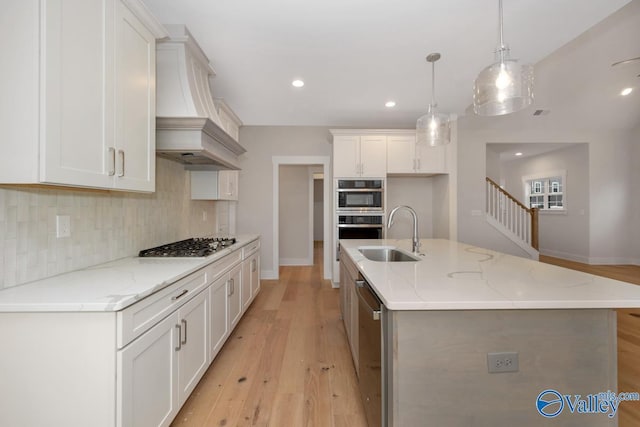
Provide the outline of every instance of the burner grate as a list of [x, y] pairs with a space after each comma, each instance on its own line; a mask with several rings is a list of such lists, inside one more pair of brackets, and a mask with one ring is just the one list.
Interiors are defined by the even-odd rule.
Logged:
[[139, 257], [205, 257], [230, 246], [237, 242], [235, 238], [192, 238], [155, 247], [139, 251]]

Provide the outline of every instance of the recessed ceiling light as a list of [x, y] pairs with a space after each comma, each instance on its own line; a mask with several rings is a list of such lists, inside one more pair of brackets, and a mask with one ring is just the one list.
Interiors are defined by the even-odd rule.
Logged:
[[303, 87], [305, 82], [299, 79], [295, 79], [297, 80], [292, 81], [292, 85], [297, 88]]
[[623, 89], [620, 94], [623, 96], [626, 96], [630, 94], [633, 90], [634, 89], [630, 87], [626, 87], [628, 88]]
[[522, 152], [519, 152], [515, 153], [515, 156], [521, 156], [524, 154]]
[[385, 103], [385, 107], [391, 108], [396, 106], [396, 102], [394, 101], [388, 101]]

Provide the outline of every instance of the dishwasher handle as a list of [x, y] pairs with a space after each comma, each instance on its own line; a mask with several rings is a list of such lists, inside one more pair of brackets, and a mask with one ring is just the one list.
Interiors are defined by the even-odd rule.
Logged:
[[356, 287], [356, 291], [361, 302], [368, 310], [373, 320], [377, 321], [380, 320], [381, 311], [379, 303], [377, 308], [372, 307], [363, 294], [364, 291], [369, 294], [374, 300], [378, 300], [364, 280], [355, 280]]

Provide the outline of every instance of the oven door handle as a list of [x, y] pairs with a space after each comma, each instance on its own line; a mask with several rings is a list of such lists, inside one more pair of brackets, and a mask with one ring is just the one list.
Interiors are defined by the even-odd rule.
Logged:
[[368, 310], [373, 320], [376, 321], [380, 320], [381, 310], [371, 307], [362, 294], [362, 290], [371, 293], [370, 289], [365, 289], [365, 281], [361, 280], [355, 280], [356, 287], [356, 291], [360, 300]]
[[383, 192], [383, 188], [355, 188], [351, 189], [345, 188], [340, 188], [335, 191], [340, 192]]
[[383, 225], [379, 224], [340, 224], [339, 223], [338, 228], [383, 228]]

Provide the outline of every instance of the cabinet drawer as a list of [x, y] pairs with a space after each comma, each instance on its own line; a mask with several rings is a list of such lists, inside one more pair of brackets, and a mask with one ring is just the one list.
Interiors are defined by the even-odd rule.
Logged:
[[206, 267], [206, 270], [210, 272], [209, 278], [209, 284], [225, 273], [231, 268], [242, 260], [242, 254], [240, 250], [236, 250], [236, 251], [213, 263]]
[[120, 349], [139, 336], [190, 299], [206, 286], [211, 280], [211, 271], [208, 267], [195, 272], [160, 291], [117, 313], [117, 345]]
[[253, 254], [255, 252], [259, 250], [260, 246], [260, 240], [256, 240], [256, 241], [250, 243], [244, 247], [243, 246], [242, 253], [242, 258], [243, 260], [247, 258]]

